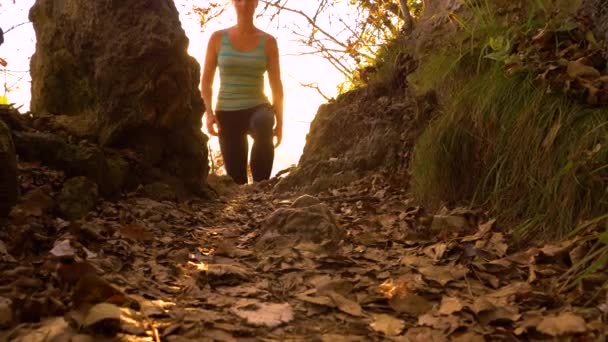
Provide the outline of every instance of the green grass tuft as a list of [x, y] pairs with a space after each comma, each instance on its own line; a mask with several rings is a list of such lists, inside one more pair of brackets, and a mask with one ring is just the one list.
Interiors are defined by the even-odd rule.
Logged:
[[[489, 42], [501, 32], [498, 20], [493, 20], [487, 9], [487, 3], [479, 0], [472, 21], [464, 23], [470, 39], [461, 41], [462, 48], [456, 53], [436, 52], [424, 58], [418, 71], [409, 77], [410, 83], [420, 92], [436, 89], [442, 110], [417, 141], [411, 167], [413, 176], [412, 190], [422, 203], [435, 207], [445, 202], [486, 206], [504, 222], [517, 225], [519, 237], [525, 239], [542, 235], [547, 238], [562, 237], [577, 226], [579, 221], [604, 215], [608, 210], [608, 110], [591, 108], [575, 102], [563, 96], [547, 94], [542, 86], [533, 83], [532, 75], [522, 73], [511, 76], [506, 76], [500, 60], [485, 58], [492, 50]], [[543, 11], [548, 11], [550, 2], [538, 0], [536, 6]], [[502, 35], [507, 42], [515, 28], [503, 29]]]

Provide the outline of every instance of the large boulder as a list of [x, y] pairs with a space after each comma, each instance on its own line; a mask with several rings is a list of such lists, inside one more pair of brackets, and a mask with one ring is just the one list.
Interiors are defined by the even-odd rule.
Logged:
[[104, 147], [130, 148], [140, 153], [145, 164], [157, 169], [160, 174], [182, 181], [187, 189], [201, 189], [208, 172], [206, 138], [201, 131], [203, 105], [198, 88], [200, 69], [197, 61], [186, 53], [189, 42], [181, 26], [177, 10], [173, 1], [155, 0], [104, 0], [88, 1], [66, 0], [37, 0], [29, 13], [36, 33], [36, 52], [31, 59], [32, 93], [31, 109], [34, 115], [53, 115], [58, 123], [75, 135], [96, 139]]
[[2, 120], [0, 123], [0, 217], [7, 215], [11, 208], [15, 205], [17, 200], [19, 187], [18, 188], [16, 157], [11, 132]]

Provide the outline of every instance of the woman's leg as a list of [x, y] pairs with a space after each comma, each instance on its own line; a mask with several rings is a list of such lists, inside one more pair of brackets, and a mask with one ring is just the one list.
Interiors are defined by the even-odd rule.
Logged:
[[219, 124], [219, 143], [227, 174], [238, 184], [245, 184], [248, 182], [247, 171], [248, 147], [247, 134], [247, 124], [248, 114], [241, 111], [219, 111], [216, 113]]
[[251, 153], [251, 168], [254, 182], [257, 182], [269, 179], [272, 170], [274, 155], [273, 135], [274, 119], [275, 115], [272, 109], [269, 105], [265, 105], [256, 108], [252, 114], [249, 123], [249, 132], [254, 140]]

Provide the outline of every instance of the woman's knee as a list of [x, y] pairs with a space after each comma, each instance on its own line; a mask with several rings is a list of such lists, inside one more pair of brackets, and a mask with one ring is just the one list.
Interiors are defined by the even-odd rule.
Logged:
[[251, 118], [250, 123], [250, 129], [253, 136], [268, 135], [272, 136], [272, 132], [274, 125], [274, 119], [275, 115], [272, 109], [268, 106], [262, 106], [254, 112]]

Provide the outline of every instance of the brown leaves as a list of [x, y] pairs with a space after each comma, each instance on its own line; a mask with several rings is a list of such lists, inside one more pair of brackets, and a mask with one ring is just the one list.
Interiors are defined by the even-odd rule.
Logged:
[[374, 321], [370, 325], [373, 330], [384, 334], [390, 336], [395, 336], [400, 335], [405, 327], [405, 322], [392, 316], [384, 314], [373, 314]]
[[537, 79], [546, 85], [549, 93], [562, 93], [591, 105], [598, 106], [608, 105], [608, 83], [604, 82], [606, 75], [602, 73], [605, 68], [606, 62], [599, 45], [592, 33], [573, 21], [571, 26], [567, 31], [571, 33], [565, 36], [563, 28], [553, 28], [545, 27], [530, 39], [526, 37], [520, 42], [517, 53], [518, 61], [507, 66], [510, 71], [518, 70], [530, 70], [537, 75]]
[[579, 333], [584, 333], [586, 330], [586, 324], [584, 319], [572, 313], [564, 313], [553, 317], [546, 317], [542, 319], [537, 328], [538, 331], [553, 337]]
[[418, 269], [419, 272], [423, 275], [425, 279], [431, 280], [436, 282], [443, 286], [447, 285], [450, 282], [459, 280], [463, 278], [469, 271], [464, 267], [459, 265], [457, 266], [429, 266]]
[[293, 310], [290, 304], [286, 303], [279, 304], [271, 303], [262, 303], [252, 300], [242, 300], [234, 306], [231, 310], [234, 314], [244, 319], [249, 324], [257, 326], [265, 326], [270, 328], [274, 328], [282, 324], [290, 322], [294, 317]]
[[460, 311], [464, 308], [464, 307], [460, 299], [452, 297], [444, 296], [440, 305], [439, 312], [443, 315], [451, 315]]
[[[66, 316], [85, 340], [97, 331], [118, 332], [121, 338], [176, 341], [197, 340], [238, 340], [244, 338], [271, 339], [281, 338], [308, 339], [314, 335], [325, 341], [365, 341], [379, 339], [415, 341], [468, 341], [551, 338], [592, 337], [604, 329], [602, 311], [607, 309], [604, 297], [585, 312], [580, 303], [554, 293], [554, 279], [587, 254], [590, 242], [578, 239], [522, 250], [510, 245], [508, 231], [480, 213], [465, 209], [441, 210], [434, 222], [439, 232], [430, 232], [433, 220], [398, 190], [380, 186], [376, 180], [374, 185], [358, 184], [381, 200], [376, 207], [352, 201], [334, 201], [312, 214], [333, 214], [315, 222], [334, 221], [341, 231], [334, 244], [326, 245], [318, 232], [330, 235], [332, 230], [309, 226], [308, 215], [289, 211], [294, 219], [285, 226], [268, 229], [295, 241], [264, 250], [253, 248], [260, 239], [259, 225], [280, 203], [263, 193], [250, 194], [209, 209], [207, 202], [182, 210], [173, 205], [135, 198], [120, 203], [103, 203], [100, 209], [93, 212], [90, 223], [73, 224], [52, 220], [35, 232], [49, 234], [42, 250], [44, 266], [34, 262], [18, 269], [10, 259], [0, 242], [0, 325], [22, 323], [22, 318], [39, 319], [52, 315]], [[63, 319], [37, 326], [35, 332], [69, 341], [75, 332]], [[22, 328], [8, 340], [27, 341], [33, 332]], [[347, 192], [349, 198], [363, 192], [349, 189], [332, 193], [335, 199]], [[54, 291], [28, 301], [18, 300], [46, 290]], [[70, 306], [53, 307], [45, 297]], [[275, 216], [272, 222], [279, 224], [289, 222]], [[47, 216], [43, 210], [41, 216], [27, 216], [38, 220]], [[269, 246], [283, 240], [271, 238]], [[327, 246], [336, 247], [329, 253], [325, 253]]]

